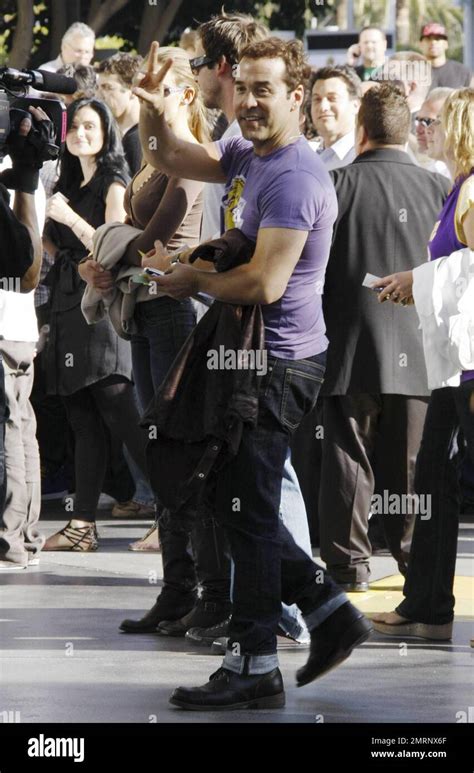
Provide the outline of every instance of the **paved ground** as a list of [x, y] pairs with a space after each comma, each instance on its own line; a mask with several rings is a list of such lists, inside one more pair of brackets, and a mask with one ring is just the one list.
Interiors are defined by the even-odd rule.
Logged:
[[[457, 619], [452, 644], [404, 643], [375, 634], [338, 669], [308, 687], [295, 688], [294, 672], [306, 659], [305, 651], [281, 651], [281, 665], [287, 689], [287, 708], [271, 712], [189, 713], [170, 707], [168, 697], [174, 686], [200, 684], [220, 665], [220, 658], [207, 654], [207, 650], [193, 649], [183, 640], [172, 640], [153, 634], [136, 636], [121, 634], [117, 628], [123, 617], [138, 616], [153, 604], [161, 583], [161, 556], [134, 554], [126, 550], [129, 542], [145, 533], [146, 521], [118, 521], [105, 515], [99, 522], [100, 550], [94, 554], [43, 553], [40, 566], [1, 575], [1, 600], [0, 721], [7, 720], [3, 712], [17, 712], [16, 722], [124, 722], [128, 723], [171, 722], [288, 722], [293, 723], [336, 722], [424, 722], [453, 723], [474, 703], [472, 670], [474, 651], [469, 645], [472, 628], [464, 598], [462, 619]], [[473, 523], [462, 526], [457, 569], [459, 575], [472, 576]], [[375, 557], [372, 564], [374, 580], [396, 574], [396, 566], [390, 557]], [[49, 536], [65, 520], [52, 513], [43, 522], [44, 532]], [[373, 594], [386, 593], [388, 610], [393, 606], [391, 596], [381, 588]]]

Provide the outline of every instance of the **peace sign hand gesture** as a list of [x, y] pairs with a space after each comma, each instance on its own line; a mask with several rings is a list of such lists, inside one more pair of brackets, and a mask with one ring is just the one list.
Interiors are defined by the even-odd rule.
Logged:
[[133, 93], [139, 98], [142, 107], [156, 111], [161, 116], [164, 112], [164, 91], [163, 86], [164, 80], [168, 72], [172, 65], [172, 59], [168, 60], [159, 68], [158, 57], [159, 43], [155, 41], [151, 44], [146, 73], [137, 86], [132, 89]]

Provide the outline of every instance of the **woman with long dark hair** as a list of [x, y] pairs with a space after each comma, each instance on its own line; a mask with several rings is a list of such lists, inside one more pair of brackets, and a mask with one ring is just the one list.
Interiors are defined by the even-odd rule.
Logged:
[[139, 427], [131, 380], [131, 356], [129, 343], [119, 338], [107, 318], [94, 325], [87, 325], [81, 310], [81, 300], [86, 285], [77, 269], [91, 248], [95, 229], [104, 223], [125, 220], [123, 197], [129, 178], [118, 129], [108, 107], [95, 98], [84, 98], [69, 105], [66, 145], [55, 193], [48, 203], [44, 239], [46, 249], [56, 258], [47, 280], [51, 287], [51, 309], [50, 332], [46, 353], [46, 373], [48, 393], [62, 395], [75, 441], [75, 471], [76, 489], [72, 518], [66, 527], [48, 539], [43, 549], [86, 551], [97, 549], [96, 510], [106, 470], [107, 456], [107, 440], [104, 423], [113, 435], [125, 446], [142, 471], [146, 469], [145, 456], [146, 434]]

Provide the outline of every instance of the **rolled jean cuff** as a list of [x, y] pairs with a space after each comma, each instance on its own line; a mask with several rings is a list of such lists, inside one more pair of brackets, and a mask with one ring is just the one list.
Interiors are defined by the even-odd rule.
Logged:
[[223, 667], [237, 674], [243, 674], [247, 663], [248, 665], [247, 674], [251, 675], [264, 674], [270, 672], [279, 666], [277, 653], [262, 655], [234, 655], [231, 650], [227, 650], [223, 662]]
[[342, 591], [338, 595], [331, 598], [321, 606], [304, 617], [305, 622], [307, 627], [310, 632], [316, 628], [338, 609], [341, 606], [349, 601], [347, 595]]

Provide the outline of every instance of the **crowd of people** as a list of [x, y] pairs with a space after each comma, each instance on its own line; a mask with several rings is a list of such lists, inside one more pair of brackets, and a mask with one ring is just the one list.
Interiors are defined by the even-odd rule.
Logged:
[[[42, 68], [75, 77], [78, 91], [67, 98], [67, 137], [62, 159], [44, 163], [36, 196], [44, 221], [35, 293], [0, 292], [0, 327], [7, 413], [4, 423], [5, 471], [0, 522], [0, 568], [26, 569], [48, 551], [90, 552], [101, 548], [95, 521], [103, 492], [114, 494], [112, 518], [149, 517], [151, 526], [131, 550], [163, 553], [163, 586], [154, 606], [140, 619], [124, 619], [120, 631], [185, 637], [224, 655], [223, 664], [201, 688], [177, 687], [170, 702], [186, 709], [279, 708], [286, 701], [277, 655], [278, 635], [309, 649], [308, 661], [296, 674], [301, 687], [338, 665], [375, 630], [389, 634], [449, 641], [453, 631], [455, 562], [459, 514], [474, 498], [474, 86], [469, 69], [447, 58], [446, 28], [434, 21], [422, 26], [419, 52], [404, 51], [387, 58], [384, 30], [366, 26], [347, 53], [347, 62], [310, 70], [300, 41], [280, 39], [249, 15], [223, 12], [184, 34], [178, 46], [152, 45], [147, 58], [121, 52], [92, 66], [95, 33], [80, 22], [65, 33], [59, 56]], [[396, 610], [366, 618], [345, 594], [369, 589], [372, 544], [369, 526], [376, 521], [405, 581], [403, 602]], [[322, 567], [313, 561], [308, 516], [290, 450], [303, 417], [313, 415], [320, 455], [319, 522]], [[41, 489], [44, 498], [64, 495], [69, 521], [47, 540], [41, 533]], [[233, 365], [210, 368], [209, 354], [238, 353]], [[259, 353], [261, 369], [241, 364], [242, 356]]]

